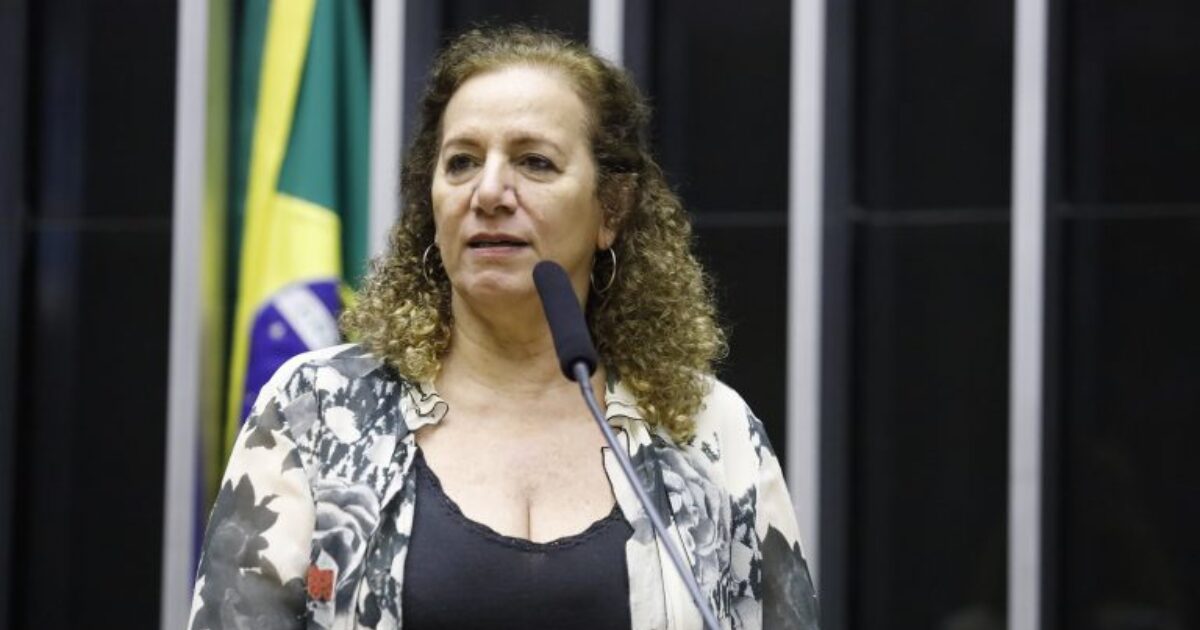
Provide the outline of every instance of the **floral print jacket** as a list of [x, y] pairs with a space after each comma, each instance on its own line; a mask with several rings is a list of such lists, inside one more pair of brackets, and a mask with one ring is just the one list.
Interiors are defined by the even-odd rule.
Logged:
[[[398, 628], [402, 626], [401, 592], [406, 575], [405, 560], [415, 505], [415, 481], [410, 471], [416, 449], [415, 430], [440, 421], [449, 408], [428, 383], [410, 383], [357, 345], [345, 345], [299, 355], [285, 364], [262, 390], [239, 436], [208, 524], [193, 597], [190, 628]], [[760, 422], [733, 390], [715, 380], [697, 420], [697, 435], [689, 444], [676, 444], [643, 420], [632, 397], [619, 381], [608, 384], [606, 418], [622, 438], [641, 478], [723, 624], [730, 629], [784, 628], [806, 630], [817, 629], [817, 602], [798, 536], [796, 521], [779, 465]], [[618, 505], [634, 531], [626, 546], [632, 629], [701, 629], [701, 619], [614, 456], [605, 449], [604, 462]]]

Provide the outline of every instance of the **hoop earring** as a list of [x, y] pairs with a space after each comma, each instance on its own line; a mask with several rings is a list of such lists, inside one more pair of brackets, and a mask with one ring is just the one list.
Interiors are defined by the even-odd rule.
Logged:
[[[606, 284], [601, 288], [596, 285], [594, 273], [590, 275], [590, 279], [593, 290], [599, 295], [604, 295], [612, 286], [615, 280], [617, 272], [617, 257], [615, 253], [615, 248], [610, 247], [606, 251], [610, 254], [611, 260], [611, 269], [610, 276]], [[593, 273], [596, 265], [593, 262]]]
[[434, 247], [434, 243], [432, 241], [424, 251], [422, 258], [422, 274], [427, 282], [432, 285], [436, 284], [428, 272], [428, 258], [431, 251]]

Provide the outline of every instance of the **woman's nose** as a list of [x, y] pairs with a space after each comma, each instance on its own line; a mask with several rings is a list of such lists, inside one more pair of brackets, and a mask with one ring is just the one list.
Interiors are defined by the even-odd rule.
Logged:
[[497, 156], [489, 156], [485, 164], [474, 193], [473, 206], [475, 210], [490, 214], [505, 211], [510, 212], [514, 210], [517, 202], [512, 169], [507, 160]]

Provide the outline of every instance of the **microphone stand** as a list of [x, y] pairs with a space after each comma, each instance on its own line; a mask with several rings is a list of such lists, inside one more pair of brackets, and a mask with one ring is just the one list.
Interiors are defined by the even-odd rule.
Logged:
[[626, 450], [619, 444], [612, 429], [605, 420], [591, 387], [590, 370], [586, 361], [579, 360], [573, 363], [571, 367], [574, 379], [579, 385], [588, 408], [604, 436], [611, 450], [616, 456], [625, 475], [643, 507], [649, 517], [656, 534], [665, 547], [678, 573], [685, 583], [694, 602], [700, 612], [707, 630], [722, 630], [708, 602], [701, 593], [700, 588], [690, 568], [684, 561], [679, 550], [668, 536], [666, 526], [637, 477]]

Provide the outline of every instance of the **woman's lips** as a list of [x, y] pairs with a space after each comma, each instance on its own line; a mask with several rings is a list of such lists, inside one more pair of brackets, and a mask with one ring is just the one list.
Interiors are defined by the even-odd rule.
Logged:
[[530, 246], [526, 243], [516, 242], [477, 242], [468, 244], [469, 250], [473, 255], [487, 257], [500, 257], [516, 255], [522, 252]]
[[510, 248], [526, 247], [528, 244], [523, 242], [511, 241], [481, 241], [468, 243], [468, 247], [472, 249]]
[[516, 254], [529, 247], [529, 243], [520, 237], [507, 233], [480, 233], [470, 238], [467, 243], [469, 250], [475, 254], [486, 256], [504, 256]]

